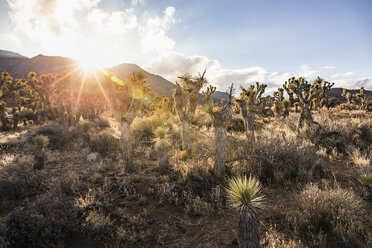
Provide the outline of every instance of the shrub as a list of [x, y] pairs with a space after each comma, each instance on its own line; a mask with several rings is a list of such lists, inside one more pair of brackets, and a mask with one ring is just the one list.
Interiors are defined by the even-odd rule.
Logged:
[[370, 164], [371, 158], [366, 155], [361, 153], [359, 149], [353, 149], [352, 152], [350, 152], [349, 156], [353, 163], [356, 167], [368, 167]]
[[308, 240], [312, 240], [316, 237], [322, 237], [326, 240], [324, 242], [335, 236], [340, 240], [353, 243], [366, 241], [367, 235], [362, 224], [366, 214], [364, 209], [362, 200], [351, 191], [340, 188], [336, 185], [333, 189], [326, 184], [322, 190], [318, 185], [309, 184], [298, 196], [299, 211], [296, 218], [297, 219], [295, 228], [300, 232], [300, 234]]
[[71, 130], [66, 127], [62, 125], [47, 125], [49, 126], [44, 126], [37, 130], [35, 136], [42, 134], [43, 135], [49, 138], [49, 147], [54, 150], [59, 149], [63, 149], [69, 145], [78, 138], [81, 137], [81, 132], [77, 129], [73, 129]]
[[314, 146], [304, 145], [297, 140], [274, 137], [261, 137], [255, 144], [241, 137], [232, 136], [228, 138], [228, 158], [232, 171], [236, 174], [244, 173], [248, 174], [252, 174], [258, 178], [262, 184], [266, 185], [274, 183], [288, 183], [307, 182], [316, 177], [322, 177], [324, 173]]
[[120, 154], [121, 146], [120, 140], [111, 135], [108, 131], [104, 131], [92, 136], [90, 142], [90, 147], [93, 152], [97, 152], [103, 157], [113, 156], [115, 157], [119, 152]]
[[7, 173], [9, 173], [9, 179], [4, 179], [0, 180], [0, 206], [4, 207], [9, 205], [9, 201], [16, 200], [35, 195], [42, 191], [44, 188], [44, 178], [27, 167], [21, 164], [11, 165], [7, 170]]
[[34, 203], [13, 211], [10, 214], [6, 222], [4, 233], [5, 240], [13, 247], [50, 247], [56, 244], [56, 242], [64, 239], [73, 232], [75, 224], [76, 212], [72, 198], [65, 198], [53, 199], [47, 196], [41, 198]]

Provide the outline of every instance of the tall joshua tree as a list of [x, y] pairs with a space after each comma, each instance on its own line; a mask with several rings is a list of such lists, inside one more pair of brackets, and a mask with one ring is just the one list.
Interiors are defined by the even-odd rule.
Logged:
[[190, 126], [194, 116], [200, 91], [207, 82], [205, 76], [206, 70], [198, 76], [194, 77], [189, 74], [184, 75], [179, 77], [181, 81], [180, 85], [177, 82], [177, 86], [172, 95], [176, 112], [181, 125], [182, 149], [185, 150], [190, 150], [189, 132]]
[[[211, 116], [215, 130], [215, 146], [216, 146], [214, 162], [214, 169], [218, 175], [223, 175], [225, 171], [226, 142], [227, 138], [226, 133], [226, 128], [232, 117], [233, 110], [232, 109], [232, 101], [233, 85], [231, 85], [229, 92], [229, 101], [223, 106], [215, 109], [213, 102], [210, 100], [205, 104], [203, 108], [205, 112], [206, 112]], [[210, 99], [207, 94], [211, 95], [216, 89], [214, 88], [210, 88], [214, 90], [210, 91], [204, 92], [206, 99]]]
[[147, 79], [143, 71], [139, 71], [131, 74], [131, 75], [126, 82], [108, 72], [105, 73], [108, 79], [106, 81], [109, 92], [110, 105], [113, 111], [115, 117], [120, 123], [122, 151], [125, 169], [130, 172], [133, 168], [132, 153], [132, 148], [130, 136], [130, 125], [133, 121], [136, 115], [141, 109], [142, 105], [151, 104], [150, 94], [149, 96], [150, 87], [146, 85]]
[[2, 127], [3, 131], [5, 131], [9, 130], [8, 122], [7, 117], [7, 113], [6, 102], [8, 97], [13, 94], [17, 95], [19, 90], [25, 87], [25, 81], [19, 79], [15, 80], [11, 77], [9, 73], [5, 72], [4, 71], [1, 75], [0, 86], [0, 119], [2, 123]]
[[253, 177], [244, 176], [231, 179], [227, 190], [228, 198], [230, 205], [238, 211], [238, 228], [239, 248], [256, 248], [260, 247], [259, 240], [259, 221], [257, 217], [257, 209], [261, 208], [263, 203], [264, 197], [262, 194], [262, 189], [260, 184], [258, 180]]
[[299, 100], [299, 102], [301, 106], [301, 111], [299, 119], [297, 125], [297, 132], [303, 125], [305, 120], [306, 121], [313, 124], [315, 123], [312, 117], [311, 108], [312, 98], [313, 100], [316, 96], [317, 92], [315, 88], [310, 84], [302, 77], [298, 78], [298, 80], [294, 77], [288, 79], [288, 81], [286, 81], [284, 85], [292, 92], [296, 95]]
[[240, 112], [243, 118], [245, 126], [245, 129], [247, 133], [247, 135], [253, 142], [255, 139], [255, 125], [254, 127], [255, 113], [256, 109], [259, 103], [259, 100], [264, 92], [267, 85], [256, 82], [256, 85], [252, 85], [251, 84], [249, 88], [240, 87], [242, 91], [240, 95], [240, 99], [237, 99], [236, 101], [240, 109]]
[[352, 102], [353, 98], [352, 94], [345, 89], [343, 89], [343, 91], [341, 95], [343, 97], [346, 99], [348, 104], [350, 104]]
[[319, 77], [317, 77], [313, 84], [313, 88], [317, 91], [316, 98], [317, 99], [316, 101], [318, 105], [322, 107], [324, 106], [328, 108], [328, 98], [329, 90], [333, 87], [335, 83], [333, 82], [331, 83]]

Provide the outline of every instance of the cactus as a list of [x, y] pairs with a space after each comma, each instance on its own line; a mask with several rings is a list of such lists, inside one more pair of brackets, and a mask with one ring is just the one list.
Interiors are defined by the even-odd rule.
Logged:
[[208, 101], [203, 107], [204, 111], [210, 115], [212, 119], [213, 125], [215, 129], [215, 143], [216, 147], [214, 161], [214, 169], [218, 175], [223, 175], [225, 172], [225, 166], [226, 146], [226, 142], [227, 138], [226, 133], [226, 129], [232, 117], [233, 110], [232, 109], [232, 103], [233, 85], [230, 86], [229, 93], [229, 101], [224, 105], [215, 110], [214, 106], [212, 101]]
[[[190, 150], [189, 137], [189, 132], [190, 126], [194, 116], [196, 108], [200, 90], [207, 82], [205, 76], [206, 70], [203, 73], [196, 77], [192, 77], [189, 73], [179, 77], [181, 80], [181, 84], [176, 83], [177, 86], [172, 95], [174, 102], [174, 107], [181, 125], [182, 150]], [[186, 106], [183, 105], [186, 101]]]
[[236, 100], [236, 101], [240, 109], [240, 112], [243, 118], [245, 124], [245, 128], [247, 136], [253, 141], [255, 140], [255, 129], [254, 125], [255, 115], [256, 109], [259, 103], [259, 100], [264, 92], [267, 85], [256, 82], [256, 85], [252, 85], [247, 89], [241, 87], [242, 91], [240, 97], [241, 98]]

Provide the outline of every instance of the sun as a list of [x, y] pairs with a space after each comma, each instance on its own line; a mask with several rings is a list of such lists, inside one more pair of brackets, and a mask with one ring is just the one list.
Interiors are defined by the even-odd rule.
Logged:
[[79, 65], [81, 69], [87, 72], [92, 72], [103, 67], [102, 65], [93, 59], [80, 59], [79, 61]]

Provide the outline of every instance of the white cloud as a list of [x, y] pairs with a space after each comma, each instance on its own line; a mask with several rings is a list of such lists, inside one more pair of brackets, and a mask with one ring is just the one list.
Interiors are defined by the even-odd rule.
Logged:
[[176, 23], [176, 21], [174, 18], [175, 8], [171, 6], [165, 9], [163, 17], [158, 16], [147, 18], [145, 24], [141, 25], [140, 30], [141, 38], [142, 36], [141, 42], [142, 48], [144, 53], [148, 53], [156, 55], [162, 54], [173, 49], [175, 45], [175, 41], [167, 35], [166, 31], [170, 28], [171, 24]]
[[116, 11], [109, 13], [100, 9], [95, 8], [88, 14], [87, 19], [88, 23], [93, 24], [98, 28], [101, 32], [109, 34], [123, 34], [127, 33], [129, 29], [134, 29], [137, 25], [137, 18], [134, 12], [134, 9], [131, 8], [124, 11]]
[[306, 77], [314, 76], [317, 72], [318, 74], [319, 70], [315, 70], [310, 67], [312, 66], [306, 65], [301, 65], [298, 74], [299, 77], [303, 77], [308, 78]]
[[347, 77], [353, 76], [355, 73], [356, 72], [346, 72], [344, 73], [337, 73], [332, 75], [331, 78], [334, 78]]
[[370, 90], [372, 90], [372, 78], [355, 78], [351, 79], [343, 79], [334, 81], [335, 83], [335, 87], [340, 87], [350, 89], [360, 89], [360, 87], [365, 87], [365, 89]]
[[324, 66], [323, 69], [330, 70], [334, 69], [337, 67], [335, 66]]
[[143, 0], [132, 0], [131, 4], [134, 6], [137, 6], [137, 4], [142, 3], [145, 1]]

